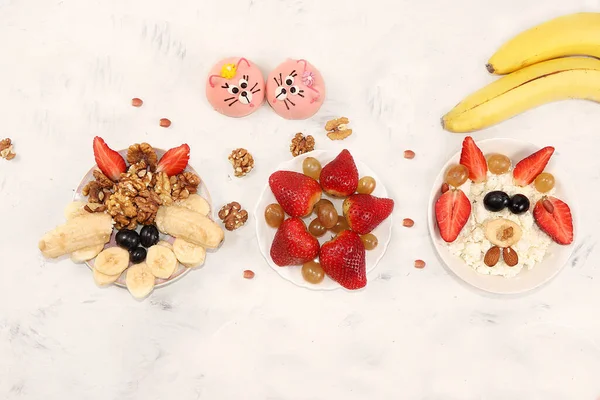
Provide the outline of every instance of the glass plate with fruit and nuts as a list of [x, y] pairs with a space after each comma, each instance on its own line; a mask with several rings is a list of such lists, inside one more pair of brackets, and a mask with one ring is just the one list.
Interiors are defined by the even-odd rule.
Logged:
[[66, 223], [47, 233], [38, 244], [43, 255], [49, 258], [57, 258], [68, 254], [74, 263], [85, 263], [92, 270], [94, 280], [98, 286], [116, 285], [127, 288], [135, 298], [145, 298], [154, 289], [175, 281], [193, 269], [203, 265], [208, 251], [219, 249], [224, 237], [223, 229], [213, 221], [211, 199], [208, 190], [199, 176], [189, 164], [190, 149], [187, 144], [166, 151], [154, 148], [147, 143], [132, 144], [127, 150], [113, 151], [99, 136], [93, 141], [93, 149], [96, 165], [86, 173], [76, 191], [73, 200], [64, 210]]
[[469, 284], [486, 291], [496, 293], [520, 293], [536, 288], [554, 277], [567, 262], [573, 249], [574, 233], [574, 215], [571, 208], [572, 200], [568, 198], [568, 179], [554, 164], [554, 148], [550, 146], [541, 148], [526, 142], [510, 139], [493, 139], [476, 142], [468, 135], [463, 142], [462, 149], [446, 163], [435, 182], [431, 194], [429, 205], [429, 224], [430, 234], [439, 255], [450, 270]]
[[261, 252], [270, 266], [285, 279], [299, 286], [315, 290], [331, 290], [343, 287], [349, 290], [361, 289], [367, 285], [367, 276], [383, 257], [391, 236], [394, 201], [389, 198], [385, 187], [373, 171], [364, 164], [355, 160], [347, 149], [339, 153], [328, 151], [313, 151], [302, 154], [280, 165], [270, 177], [255, 209], [257, 237]]

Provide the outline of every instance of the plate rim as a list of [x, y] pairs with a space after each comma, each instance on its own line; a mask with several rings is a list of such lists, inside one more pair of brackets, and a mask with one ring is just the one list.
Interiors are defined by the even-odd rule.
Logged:
[[[463, 284], [482, 292], [495, 295], [509, 296], [512, 295], [522, 295], [539, 289], [550, 282], [563, 271], [571, 258], [575, 249], [578, 238], [577, 234], [572, 244], [563, 247], [569, 249], [568, 255], [560, 267], [553, 273], [531, 286], [519, 289], [511, 290], [494, 290], [490, 288], [479, 285], [467, 279], [459, 273], [445, 261], [438, 247], [435, 236], [436, 232], [436, 222], [434, 219], [434, 205], [439, 195], [439, 188], [437, 184], [440, 180], [445, 170], [455, 157], [460, 157], [461, 147], [459, 150], [451, 155], [441, 167], [439, 172], [434, 179], [430, 193], [427, 212], [428, 228], [430, 241], [434, 248], [437, 257], [444, 268], [452, 272], [453, 277]], [[539, 150], [546, 146], [541, 146], [529, 141], [519, 139], [499, 137], [501, 138], [490, 138], [479, 140], [474, 139], [476, 144], [484, 143], [489, 144], [494, 142], [505, 143], [513, 143], [521, 147], [533, 147]], [[560, 197], [566, 197], [571, 211], [574, 229], [575, 233], [579, 225], [577, 209], [578, 211], [577, 200], [568, 195]], [[568, 182], [561, 182], [561, 193], [573, 193]], [[512, 278], [506, 278], [501, 276], [478, 274], [478, 278], [515, 279], [519, 274]], [[561, 246], [552, 241], [551, 246]], [[544, 260], [534, 267], [540, 267]], [[465, 265], [468, 268], [472, 268]]]

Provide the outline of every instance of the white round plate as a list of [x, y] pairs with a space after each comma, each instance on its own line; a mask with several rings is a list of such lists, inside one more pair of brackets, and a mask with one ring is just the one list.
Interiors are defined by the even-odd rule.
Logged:
[[[320, 284], [312, 284], [305, 281], [301, 273], [301, 266], [292, 266], [280, 267], [275, 264], [270, 255], [270, 249], [277, 229], [269, 227], [264, 218], [264, 211], [269, 204], [277, 202], [267, 182], [255, 209], [256, 229], [258, 242], [261, 253], [271, 267], [283, 278], [299, 286], [313, 290], [335, 290], [343, 287], [327, 276]], [[366, 269], [367, 275], [373, 270], [384, 255], [391, 237], [392, 225], [392, 216], [390, 216], [377, 227], [372, 233], [378, 238], [379, 244], [375, 249], [366, 252]], [[296, 157], [279, 165], [276, 171], [285, 170], [289, 171], [302, 172], [302, 165], [304, 158], [313, 157], [320, 161], [323, 166], [335, 158], [340, 152], [324, 151], [313, 151]], [[363, 163], [354, 159], [359, 173], [359, 177], [368, 176], [375, 178], [377, 185], [372, 195], [379, 197], [388, 197], [386, 188], [374, 172]], [[323, 193], [322, 197], [331, 200], [335, 206], [337, 211], [341, 215], [343, 199], [336, 199]], [[328, 232], [318, 240], [322, 244], [331, 239], [333, 235]], [[307, 226], [316, 216], [312, 214], [304, 220]]]
[[[535, 289], [552, 279], [565, 266], [573, 251], [573, 245], [563, 246], [553, 242], [548, 248], [546, 255], [542, 261], [529, 270], [524, 268], [517, 276], [509, 278], [498, 276], [480, 274], [466, 264], [459, 258], [451, 254], [446, 244], [440, 235], [435, 218], [435, 203], [441, 194], [440, 190], [445, 172], [451, 164], [458, 164], [460, 159], [460, 150], [444, 165], [434, 183], [429, 200], [428, 217], [428, 223], [431, 238], [439, 256], [447, 267], [461, 279], [471, 285], [485, 291], [498, 294], [514, 294], [523, 293]], [[543, 147], [528, 142], [512, 139], [499, 138], [477, 141], [475, 142], [485, 155], [492, 153], [500, 153], [506, 155], [513, 161], [513, 165], [522, 159], [539, 150]], [[556, 155], [554, 155], [545, 170], [552, 173], [556, 178], [556, 196], [567, 203], [572, 210], [574, 227], [577, 228], [576, 213], [573, 200], [569, 195], [566, 185], [568, 178], [555, 164]]]
[[[155, 278], [155, 289], [165, 286], [179, 279], [187, 274], [191, 269], [179, 264], [172, 275], [168, 279]], [[98, 168], [95, 164], [86, 174], [83, 178], [76, 190], [73, 199], [75, 201], [86, 201], [86, 196], [83, 197], [82, 190], [85, 185], [93, 179], [93, 171]], [[197, 194], [206, 199], [210, 206], [211, 210], [209, 216], [212, 220], [212, 204], [210, 195], [204, 181], [201, 179]], [[114, 283], [118, 287], [126, 288], [126, 269]], [[114, 229], [110, 240], [105, 246], [105, 248], [116, 247], [115, 237], [118, 230]], [[163, 240], [173, 244], [174, 237], [160, 233], [159, 240]], [[165, 150], [154, 148], [157, 154], [159, 159], [164, 155]], [[86, 262], [86, 265], [92, 270], [95, 258]], [[194, 173], [201, 178], [193, 168], [188, 165], [185, 171]], [[127, 148], [118, 152], [126, 159], [127, 153]], [[138, 226], [138, 233], [142, 226]], [[134, 265], [130, 263], [129, 266]]]

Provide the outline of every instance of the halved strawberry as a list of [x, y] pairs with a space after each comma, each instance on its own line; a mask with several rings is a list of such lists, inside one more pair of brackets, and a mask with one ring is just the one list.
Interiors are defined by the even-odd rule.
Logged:
[[[535, 220], [540, 229], [550, 236], [556, 243], [563, 245], [567, 245], [572, 243], [574, 238], [573, 231], [573, 224], [572, 217], [569, 206], [559, 199], [552, 197], [545, 197], [536, 203], [533, 213]], [[543, 202], [548, 202], [545, 206]]]
[[173, 148], [169, 150], [163, 155], [158, 163], [157, 167], [156, 172], [165, 172], [169, 176], [176, 175], [184, 171], [188, 164], [190, 156], [190, 148], [188, 144], [182, 144], [181, 146]]
[[514, 168], [513, 175], [515, 183], [520, 186], [526, 186], [532, 183], [539, 174], [543, 172], [550, 159], [554, 152], [554, 147], [548, 146], [529, 156], [519, 162]]
[[334, 239], [323, 244], [320, 251], [319, 260], [324, 271], [330, 278], [337, 282], [343, 287], [350, 290], [359, 289], [365, 286], [367, 282], [366, 273], [366, 253], [364, 245], [358, 234], [352, 231], [346, 230], [337, 235]]
[[122, 173], [126, 172], [126, 163], [122, 156], [117, 151], [110, 149], [103, 139], [97, 136], [93, 139], [93, 150], [96, 163], [104, 175], [114, 181], [117, 181]]
[[460, 164], [464, 165], [469, 170], [469, 177], [473, 182], [478, 183], [485, 181], [487, 178], [487, 162], [482, 152], [475, 143], [472, 137], [468, 136], [463, 140]]
[[303, 217], [308, 215], [312, 212], [314, 204], [321, 199], [322, 191], [318, 182], [312, 178], [301, 173], [290, 171], [275, 171], [269, 178], [269, 186], [277, 201], [288, 215], [292, 217]]
[[276, 265], [280, 266], [301, 265], [314, 259], [318, 255], [320, 246], [318, 240], [309, 233], [304, 222], [299, 218], [290, 218], [282, 222], [276, 233], [270, 251], [271, 257]]
[[450, 190], [443, 194], [437, 201], [435, 207], [435, 215], [442, 239], [449, 243], [455, 241], [468, 220], [471, 213], [471, 204], [469, 200], [462, 190], [458, 189], [456, 190]]

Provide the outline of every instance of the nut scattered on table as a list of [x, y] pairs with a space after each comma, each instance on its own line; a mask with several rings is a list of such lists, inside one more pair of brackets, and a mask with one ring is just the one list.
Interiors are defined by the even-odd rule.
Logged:
[[131, 102], [133, 107], [141, 107], [143, 105], [143, 101], [139, 98], [133, 98]]
[[331, 140], [342, 140], [346, 138], [352, 134], [352, 129], [347, 128], [347, 124], [349, 124], [349, 119], [345, 117], [334, 119], [327, 122], [324, 129], [328, 132], [327, 135]]
[[244, 225], [248, 219], [248, 212], [242, 208], [238, 202], [232, 202], [227, 204], [221, 208], [218, 214], [219, 217], [223, 222], [227, 230], [232, 231], [237, 229]]
[[425, 267], [426, 263], [422, 260], [415, 260], [414, 265], [415, 268], [421, 269]]
[[414, 226], [414, 222], [413, 220], [409, 218], [405, 218], [403, 221], [403, 226], [406, 227], [412, 227]]
[[241, 177], [246, 175], [253, 169], [254, 165], [254, 160], [252, 156], [245, 148], [239, 148], [232, 151], [228, 158], [234, 169], [234, 175], [237, 177]]
[[253, 279], [255, 275], [255, 273], [253, 271], [249, 270], [245, 270], [243, 273], [243, 277], [246, 279]]
[[166, 118], [161, 118], [163, 119], [160, 119], [159, 123], [161, 127], [165, 127], [166, 128], [170, 127], [171, 123], [171, 121], [170, 120]]
[[301, 133], [297, 133], [292, 140], [290, 147], [290, 150], [293, 156], [294, 157], [314, 150], [315, 145], [315, 141], [313, 136], [309, 135], [305, 136]]
[[10, 160], [14, 159], [16, 155], [13, 151], [13, 146], [12, 142], [10, 138], [6, 138], [2, 140], [0, 140], [0, 157], [6, 159], [6, 160]]
[[415, 156], [415, 152], [411, 150], [405, 150], [404, 153], [404, 158], [409, 159], [413, 159]]

